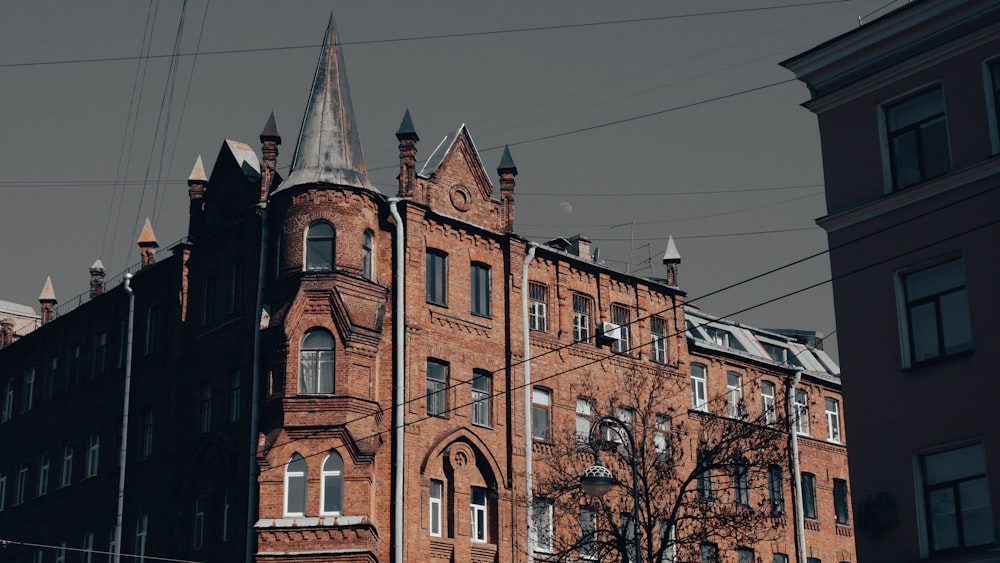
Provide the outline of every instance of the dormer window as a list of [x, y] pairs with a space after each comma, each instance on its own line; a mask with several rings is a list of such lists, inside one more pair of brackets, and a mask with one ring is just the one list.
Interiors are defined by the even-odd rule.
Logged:
[[317, 222], [310, 225], [306, 237], [306, 247], [305, 270], [310, 271], [332, 271], [334, 263], [334, 247], [335, 235], [333, 226], [325, 222]]

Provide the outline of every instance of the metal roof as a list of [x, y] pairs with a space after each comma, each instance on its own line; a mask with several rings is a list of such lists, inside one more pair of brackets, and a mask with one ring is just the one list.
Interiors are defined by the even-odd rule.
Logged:
[[2, 300], [0, 300], [0, 313], [14, 314], [15, 315], [28, 317], [39, 318], [39, 316], [32, 307], [20, 304]]

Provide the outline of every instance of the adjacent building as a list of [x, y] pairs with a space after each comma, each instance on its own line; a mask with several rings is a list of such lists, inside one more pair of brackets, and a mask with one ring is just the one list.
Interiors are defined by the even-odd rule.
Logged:
[[[408, 110], [395, 136], [400, 162], [397, 194], [383, 194], [369, 181], [334, 25], [330, 23], [287, 179], [276, 173], [281, 137], [272, 115], [261, 134], [260, 154], [243, 142], [225, 140], [209, 176], [199, 156], [188, 181], [189, 227], [186, 238], [161, 250], [148, 221], [139, 238], [140, 262], [123, 277], [105, 282], [103, 270], [91, 269], [91, 291], [63, 310], [47, 284], [38, 329], [0, 348], [3, 417], [0, 421], [0, 537], [14, 541], [0, 552], [2, 561], [105, 560], [105, 552], [193, 561], [466, 561], [507, 563], [553, 559], [555, 540], [589, 533], [582, 505], [562, 513], [528, 486], [555, 470], [554, 450], [603, 414], [612, 414], [640, 429], [643, 408], [621, 393], [635, 377], [652, 377], [673, 389], [645, 409], [657, 413], [643, 444], [659, 463], [693, 467], [699, 458], [699, 432], [712, 422], [764, 431], [781, 454], [772, 468], [748, 468], [727, 459], [729, 471], [700, 474], [697, 501], [702, 507], [764, 512], [769, 528], [752, 542], [717, 534], [663, 550], [663, 561], [855, 561], [839, 370], [810, 333], [761, 330], [716, 318], [687, 303], [678, 279], [680, 256], [672, 242], [664, 256], [667, 278], [643, 278], [612, 270], [595, 260], [585, 235], [534, 243], [514, 233], [515, 164], [509, 150], [499, 160], [497, 190], [465, 125], [452, 131], [417, 165], [418, 134]], [[683, 519], [658, 527], [664, 547], [686, 534]], [[590, 454], [572, 455], [584, 470]], [[671, 432], [678, 449], [663, 448]], [[583, 549], [570, 559], [591, 559]]]
[[859, 558], [863, 561], [1000, 561], [996, 547], [1000, 532], [1000, 427], [991, 421], [992, 398], [1000, 388], [988, 350], [1000, 333], [994, 318], [999, 309], [997, 247], [1000, 235], [1000, 6], [995, 2], [925, 0], [913, 2], [782, 63], [808, 85], [811, 97], [804, 105], [817, 115], [822, 143], [828, 214], [817, 221], [828, 233], [846, 405], [853, 435], [866, 437], [852, 442], [850, 461]]

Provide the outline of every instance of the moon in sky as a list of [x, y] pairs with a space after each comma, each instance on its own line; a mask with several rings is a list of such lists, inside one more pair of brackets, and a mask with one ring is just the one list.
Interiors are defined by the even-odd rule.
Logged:
[[567, 215], [572, 215], [573, 211], [573, 207], [571, 203], [565, 201], [561, 201], [559, 205], [560, 209]]

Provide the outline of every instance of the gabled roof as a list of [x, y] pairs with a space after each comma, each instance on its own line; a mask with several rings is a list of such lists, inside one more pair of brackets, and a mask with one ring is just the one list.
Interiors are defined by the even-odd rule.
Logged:
[[255, 151], [251, 146], [245, 143], [238, 141], [226, 139], [225, 144], [242, 170], [244, 175], [248, 181], [254, 182], [260, 179], [260, 163]]
[[474, 174], [478, 177], [483, 189], [489, 192], [485, 195], [488, 199], [492, 194], [492, 184], [480, 157], [479, 152], [464, 122], [456, 131], [445, 136], [425, 162], [418, 175], [428, 180], [455, 151], [459, 144], [463, 141], [468, 144], [469, 152], [473, 162], [469, 164]]
[[363, 153], [355, 118], [343, 58], [337, 46], [338, 36], [334, 21], [331, 15], [314, 76], [312, 89], [306, 107], [288, 178], [279, 185], [275, 192], [306, 184], [327, 184], [356, 187], [378, 192], [368, 179]]

